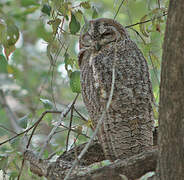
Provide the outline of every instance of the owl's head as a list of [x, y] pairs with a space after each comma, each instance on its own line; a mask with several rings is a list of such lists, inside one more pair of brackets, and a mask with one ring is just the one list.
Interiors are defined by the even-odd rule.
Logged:
[[84, 26], [81, 32], [79, 41], [80, 45], [80, 49], [84, 48], [91, 47], [98, 51], [99, 50], [100, 50], [102, 46], [109, 44], [109, 43], [117, 41], [121, 39], [125, 39], [128, 36], [124, 27], [113, 19], [104, 18], [100, 18], [98, 19], [90, 20], [87, 25]]

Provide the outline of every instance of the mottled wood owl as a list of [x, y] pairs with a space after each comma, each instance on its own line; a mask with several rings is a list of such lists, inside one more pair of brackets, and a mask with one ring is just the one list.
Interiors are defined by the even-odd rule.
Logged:
[[152, 100], [153, 99], [152, 88], [149, 75], [149, 71], [147, 63], [142, 53], [134, 42], [130, 38], [125, 28], [117, 22], [111, 19], [102, 18], [92, 20], [85, 26], [81, 32], [79, 42], [80, 46], [79, 59], [78, 59], [81, 72], [81, 76], [82, 96], [94, 126], [96, 126], [104, 110], [109, 97], [112, 81], [112, 68], [115, 64], [115, 77], [114, 90], [111, 103], [107, 113], [106, 114], [99, 132], [98, 133], [98, 140], [102, 145], [106, 158], [112, 160], [112, 161], [119, 158], [126, 158], [144, 151], [153, 146], [153, 137], [152, 133], [153, 123]]

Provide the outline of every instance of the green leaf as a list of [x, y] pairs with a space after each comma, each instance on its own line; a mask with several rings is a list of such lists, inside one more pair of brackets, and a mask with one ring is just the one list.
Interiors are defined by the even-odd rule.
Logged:
[[81, 10], [77, 10], [75, 13], [76, 18], [80, 21], [81, 21], [83, 13]]
[[50, 100], [46, 99], [40, 98], [40, 100], [43, 104], [46, 109], [53, 109], [54, 105], [53, 104]]
[[98, 17], [98, 13], [97, 8], [93, 6], [92, 8], [92, 10], [93, 8], [92, 19], [94, 19]]
[[21, 0], [21, 5], [25, 7], [32, 5], [39, 5], [38, 1], [36, 0]]
[[1, 21], [0, 22], [0, 43], [2, 43], [4, 47], [7, 47], [12, 46], [16, 43], [19, 38], [19, 30], [12, 20], [9, 19], [6, 21], [6, 25], [5, 22]]
[[19, 38], [19, 30], [15, 24], [12, 24], [11, 20], [10, 22], [7, 22], [7, 38], [8, 46], [11, 46], [15, 44]]
[[80, 29], [80, 24], [73, 13], [71, 11], [71, 20], [69, 24], [69, 27], [71, 34], [76, 34]]
[[90, 7], [90, 2], [88, 1], [84, 2], [81, 2], [80, 5], [82, 7], [85, 9], [90, 9], [91, 5]]
[[49, 4], [44, 4], [41, 10], [43, 13], [48, 15], [49, 16], [50, 16], [51, 10], [51, 6], [47, 5]]
[[0, 19], [0, 43], [4, 43], [3, 42], [5, 39], [6, 29], [6, 25], [4, 21]]
[[7, 68], [8, 64], [6, 59], [1, 53], [0, 56], [0, 73], [7, 73]]
[[80, 71], [75, 71], [71, 73], [70, 78], [70, 85], [72, 92], [76, 93], [80, 93], [81, 91], [80, 76]]

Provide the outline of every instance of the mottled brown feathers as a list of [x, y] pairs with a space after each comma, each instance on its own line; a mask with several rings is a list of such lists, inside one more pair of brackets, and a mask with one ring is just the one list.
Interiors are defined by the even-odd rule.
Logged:
[[126, 158], [150, 148], [153, 144], [153, 139], [152, 130], [153, 126], [152, 97], [152, 88], [149, 75], [149, 71], [147, 63], [142, 53], [134, 42], [130, 38], [124, 27], [112, 19], [100, 18], [101, 19], [91, 20], [88, 30], [80, 35], [80, 45], [79, 62], [81, 73], [82, 96], [94, 126], [96, 126], [105, 107], [110, 93], [112, 78], [112, 67], [115, 62], [115, 82], [114, 91], [110, 107], [104, 118], [101, 128], [98, 134], [98, 138], [102, 146], [107, 159], [114, 160], [118, 158]]

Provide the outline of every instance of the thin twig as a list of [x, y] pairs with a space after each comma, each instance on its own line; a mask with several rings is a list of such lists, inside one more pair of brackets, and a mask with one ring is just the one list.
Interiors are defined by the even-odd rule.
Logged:
[[68, 134], [67, 133], [66, 147], [66, 152], [68, 150], [69, 138], [71, 130], [73, 118], [73, 113], [74, 105], [72, 105], [71, 110], [70, 120]]
[[65, 42], [63, 42], [61, 46], [57, 51], [55, 54], [53, 59], [53, 63], [51, 73], [51, 84], [52, 94], [51, 92], [53, 102], [56, 110], [57, 110], [57, 109], [54, 93], [53, 83], [54, 79], [54, 73], [55, 65], [57, 61], [59, 55], [64, 46]]
[[[57, 110], [56, 102], [55, 99], [53, 86], [54, 76], [54, 71], [57, 60], [59, 55], [65, 44], [65, 42], [63, 42], [60, 48], [58, 48], [56, 53], [55, 54], [53, 59], [53, 63], [51, 63], [52, 68], [50, 69], [52, 69], [51, 74], [51, 85], [52, 93], [51, 94], [54, 105], [56, 110]], [[63, 29], [64, 22], [64, 18], [63, 17], [61, 25], [61, 29]], [[55, 35], [54, 38], [56, 37]]]
[[[88, 122], [88, 120], [85, 116], [84, 118], [84, 114], [83, 116], [74, 106], [74, 109], [76, 112], [82, 119], [83, 120], [86, 122]], [[92, 125], [90, 125], [90, 128], [93, 130], [94, 129]]]
[[146, 43], [144, 39], [140, 34], [138, 31], [131, 27], [129, 28], [134, 31], [141, 39], [143, 42], [145, 46], [146, 44]]
[[124, 0], [122, 0], [122, 1], [119, 7], [118, 8], [118, 9], [114, 17], [114, 21], [115, 20], [120, 10], [120, 9], [124, 2]]
[[61, 111], [46, 111], [44, 112], [43, 112], [41, 116], [38, 120], [34, 125], [33, 127], [34, 127], [32, 132], [31, 133], [31, 134], [29, 138], [28, 143], [26, 147], [27, 148], [29, 148], [30, 143], [36, 129], [39, 124], [42, 120], [44, 116], [48, 113], [53, 113], [60, 114], [63, 112]]
[[100, 128], [102, 123], [103, 123], [103, 120], [105, 115], [108, 110], [111, 103], [112, 98], [114, 89], [115, 77], [115, 63], [113, 64], [112, 75], [112, 80], [111, 89], [107, 104], [106, 103], [106, 107], [101, 116], [99, 120], [95, 130], [92, 136], [89, 141], [85, 146], [84, 148], [79, 155], [75, 160], [72, 166], [65, 177], [64, 180], [67, 180], [71, 174], [73, 170], [76, 166], [80, 160], [87, 151], [89, 147], [93, 141], [93, 140], [96, 136]]
[[126, 26], [125, 27], [125, 28], [129, 28], [137, 25], [146, 23], [158, 18], [160, 18], [167, 15], [169, 13], [165, 13], [161, 16], [152, 18], [148, 20], [139, 22], [137, 23]]
[[17, 179], [18, 180], [20, 180], [21, 175], [24, 167], [25, 159], [23, 158], [21, 165], [21, 167], [19, 171], [19, 173]]
[[68, 114], [70, 110], [73, 105], [73, 103], [74, 105], [77, 99], [79, 94], [77, 94], [77, 95], [72, 103], [70, 103], [67, 107], [61, 114], [61, 115], [60, 119], [51, 131], [46, 140], [38, 156], [40, 159], [44, 151], [47, 146], [47, 145], [54, 134], [56, 130], [60, 125], [64, 117]]
[[82, 119], [83, 120], [86, 122], [89, 120], [85, 117], [83, 117], [85, 116], [81, 114], [75, 107], [74, 105], [74, 109], [75, 111]]
[[20, 133], [19, 133], [16, 135], [0, 143], [0, 146], [18, 137], [19, 136], [20, 136], [28, 132], [33, 128], [35, 127], [38, 122], [39, 125], [39, 123], [42, 119], [47, 113], [55, 113], [60, 114], [63, 112], [61, 111], [46, 111], [44, 112], [43, 112], [41, 116], [38, 120], [38, 121], [35, 122], [31, 127]]
[[[31, 128], [32, 129], [33, 127], [33, 130], [30, 137], [29, 138], [26, 148], [28, 149], [29, 146], [33, 135], [34, 133], [34, 132], [41, 121], [45, 115], [45, 114], [50, 113], [51, 111], [44, 111], [46, 112], [42, 113], [41, 117], [39, 119]], [[21, 164], [21, 166], [17, 180], [21, 180], [20, 179], [23, 169], [25, 161], [24, 157]], [[62, 112], [56, 111], [52, 111], [52, 114], [53, 113], [60, 113]]]
[[[80, 135], [82, 135], [78, 133], [75, 139], [74, 140], [73, 145], [72, 143], [71, 148], [75, 147], [76, 146], [76, 142], [79, 136]], [[75, 145], [75, 146], [74, 147], [74, 145]], [[77, 156], [76, 157], [77, 159]]]
[[[64, 127], [66, 129], [56, 131], [54, 134], [59, 133], [70, 129], [66, 126], [62, 124], [62, 126], [60, 123], [60, 126]], [[70, 131], [71, 130], [73, 132], [77, 133], [79, 132], [75, 129], [74, 128], [78, 126], [79, 125], [71, 127]], [[81, 133], [80, 135], [82, 135], [87, 138], [91, 138], [85, 134]]]

